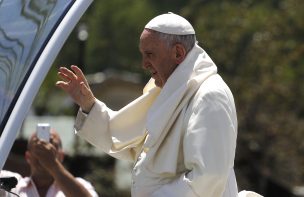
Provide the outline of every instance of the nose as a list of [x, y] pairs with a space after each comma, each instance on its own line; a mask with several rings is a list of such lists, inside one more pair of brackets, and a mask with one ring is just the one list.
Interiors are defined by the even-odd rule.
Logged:
[[142, 68], [144, 69], [148, 69], [150, 65], [149, 61], [146, 60], [146, 58], [143, 58], [142, 61]]

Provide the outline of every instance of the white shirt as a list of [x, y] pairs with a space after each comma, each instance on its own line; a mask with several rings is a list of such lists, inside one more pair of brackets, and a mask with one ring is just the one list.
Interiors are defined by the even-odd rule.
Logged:
[[[30, 177], [26, 177], [19, 180], [17, 187], [16, 185], [16, 193], [21, 197], [40, 197], [37, 189], [34, 182], [33, 181]], [[54, 183], [49, 188], [45, 197], [65, 197], [64, 193], [62, 192], [58, 186]], [[79, 177], [75, 178], [87, 189], [92, 196], [93, 197], [98, 197], [98, 195], [95, 190], [93, 186], [87, 181], [81, 178], [77, 178]]]

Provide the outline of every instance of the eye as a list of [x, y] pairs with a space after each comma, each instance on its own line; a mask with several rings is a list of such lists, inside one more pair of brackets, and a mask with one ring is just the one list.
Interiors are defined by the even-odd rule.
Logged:
[[146, 55], [146, 57], [151, 58], [153, 54], [150, 52], [145, 53]]

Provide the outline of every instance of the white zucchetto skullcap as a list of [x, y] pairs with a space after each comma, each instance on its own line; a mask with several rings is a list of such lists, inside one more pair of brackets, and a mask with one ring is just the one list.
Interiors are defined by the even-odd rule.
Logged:
[[148, 22], [148, 23], [145, 27], [146, 29], [150, 29], [159, 32], [169, 34], [182, 35], [186, 35], [195, 34], [195, 33], [194, 29], [190, 23], [184, 18], [171, 12], [157, 16]]

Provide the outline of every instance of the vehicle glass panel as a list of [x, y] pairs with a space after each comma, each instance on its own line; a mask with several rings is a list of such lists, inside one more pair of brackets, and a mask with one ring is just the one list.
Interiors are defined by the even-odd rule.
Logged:
[[47, 42], [50, 38], [55, 29], [73, 3], [73, 0], [0, 0], [0, 122], [0, 135], [13, 108], [28, 77]]

